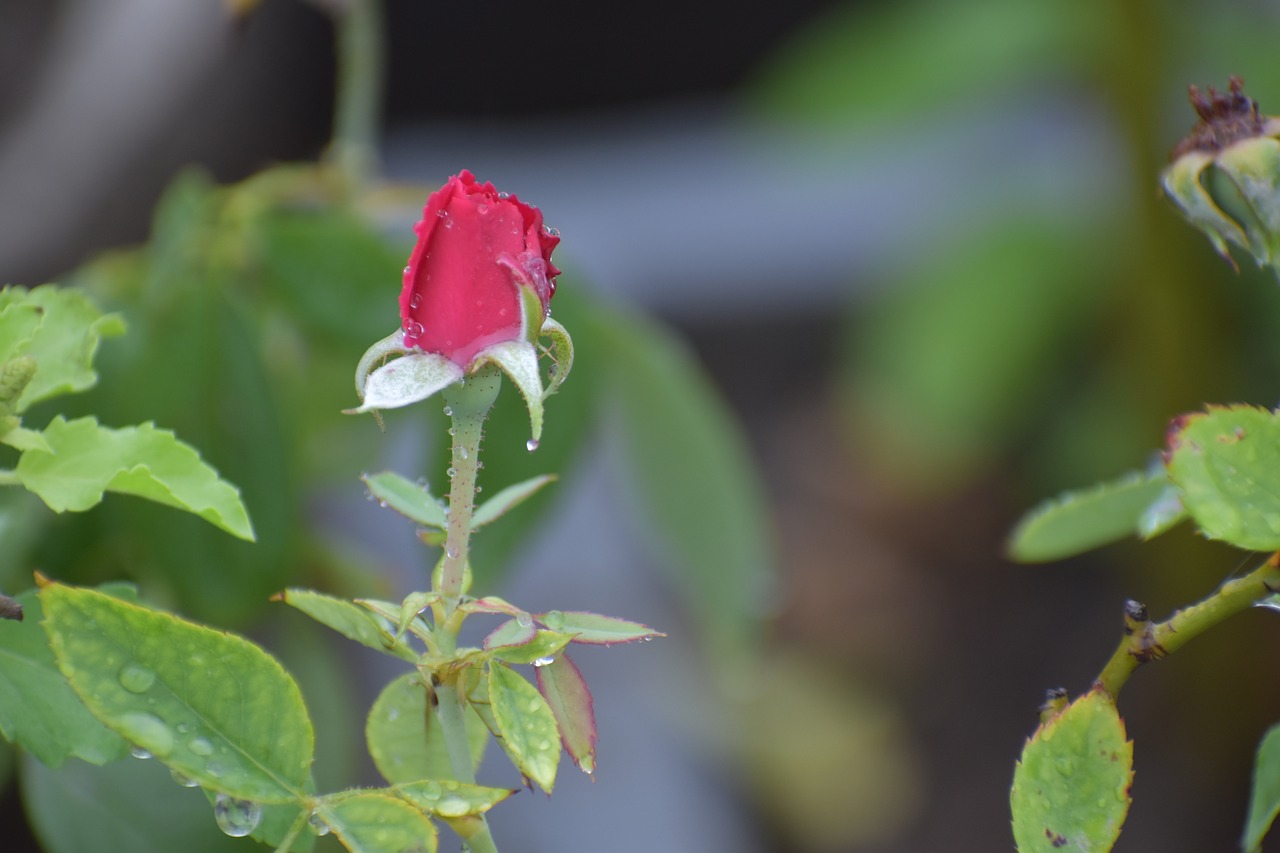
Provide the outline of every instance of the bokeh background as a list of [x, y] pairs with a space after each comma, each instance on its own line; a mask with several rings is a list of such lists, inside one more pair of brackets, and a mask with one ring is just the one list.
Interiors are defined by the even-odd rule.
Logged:
[[[481, 550], [486, 587], [531, 609], [590, 609], [641, 619], [670, 633], [664, 641], [580, 655], [602, 726], [601, 769], [594, 783], [567, 770], [553, 799], [522, 794], [493, 815], [498, 843], [513, 851], [896, 853], [1009, 850], [1007, 785], [1045, 687], [1085, 690], [1118, 639], [1122, 601], [1137, 597], [1158, 616], [1206, 594], [1249, 558], [1181, 531], [1050, 566], [1014, 566], [1001, 557], [1005, 532], [1040, 497], [1144, 466], [1171, 416], [1210, 401], [1272, 404], [1280, 397], [1277, 284], [1245, 266], [1236, 275], [1158, 194], [1157, 173], [1193, 118], [1184, 91], [1242, 75], [1265, 111], [1280, 111], [1280, 5], [1266, 1], [809, 0], [751, 8], [723, 1], [635, 4], [385, 1], [370, 24], [382, 40], [380, 99], [346, 106], [377, 109], [372, 147], [330, 150], [337, 79], [347, 70], [333, 24], [351, 13], [351, 0], [5, 0], [0, 5], [0, 280], [81, 284], [130, 323], [129, 336], [103, 345], [101, 386], [80, 403], [113, 425], [152, 419], [191, 442], [244, 492], [261, 541], [245, 547], [172, 512], [117, 499], [82, 518], [58, 518], [20, 496], [0, 506], [0, 587], [22, 590], [33, 567], [80, 583], [132, 577], [149, 599], [262, 641], [302, 679], [323, 748], [316, 772], [323, 788], [375, 781], [359, 750], [363, 713], [392, 671], [265, 600], [285, 584], [388, 598], [422, 585], [431, 560], [403, 522], [366, 503], [357, 473], [382, 467], [440, 478], [439, 413], [392, 413], [384, 434], [369, 420], [344, 418], [355, 360], [396, 324], [395, 300], [413, 218], [431, 188], [463, 167], [541, 207], [563, 236], [556, 312], [580, 346], [575, 376], [550, 406], [546, 446], [525, 455], [519, 406], [509, 404], [489, 431], [487, 471], [509, 480], [557, 469], [563, 480]], [[1233, 850], [1243, 821], [1253, 745], [1280, 713], [1274, 612], [1246, 613], [1132, 680], [1120, 703], [1136, 748], [1135, 804], [1117, 850]], [[224, 849], [203, 800], [144, 762], [52, 772], [5, 752], [4, 849], [88, 850], [65, 830], [72, 810], [91, 819], [95, 850]], [[493, 761], [481, 780], [511, 784], [513, 771]]]

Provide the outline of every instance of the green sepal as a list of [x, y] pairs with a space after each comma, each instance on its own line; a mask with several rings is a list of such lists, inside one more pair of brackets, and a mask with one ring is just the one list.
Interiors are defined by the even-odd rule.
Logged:
[[390, 335], [374, 343], [362, 356], [358, 363], [355, 375], [355, 386], [359, 399], [364, 400], [369, 376], [375, 369], [375, 364], [392, 356], [400, 356], [412, 351], [404, 346], [404, 330], [398, 329]]
[[410, 352], [370, 372], [363, 387], [362, 405], [344, 412], [351, 414], [402, 407], [430, 398], [444, 389], [463, 380], [465, 375], [463, 369], [447, 358], [437, 353]]
[[543, 422], [543, 400], [544, 394], [538, 367], [537, 347], [527, 341], [518, 340], [500, 343], [486, 348], [477, 354], [472, 364], [473, 371], [484, 364], [493, 364], [503, 371], [521, 393], [528, 411], [531, 425], [531, 448], [535, 448], [541, 437]]
[[539, 338], [550, 338], [551, 344], [548, 353], [554, 363], [544, 395], [544, 399], [555, 393], [568, 375], [573, 365], [574, 353], [573, 343], [568, 331], [563, 325], [548, 316], [544, 321]]
[[1211, 154], [1196, 150], [1184, 154], [1162, 172], [1161, 181], [1167, 194], [1181, 210], [1190, 223], [1206, 235], [1218, 254], [1234, 265], [1227, 244], [1232, 243], [1245, 249], [1249, 248], [1248, 237], [1238, 223], [1226, 216], [1220, 209], [1203, 184], [1201, 176], [1214, 159]]
[[1117, 712], [1113, 698], [1100, 689], [1094, 689], [1042, 724], [1027, 742], [1016, 768], [1010, 797], [1014, 836], [1020, 853], [1059, 853], [1063, 851], [1102, 853], [1111, 849], [1118, 837], [1129, 808], [1132, 777], [1132, 743], [1126, 740], [1124, 725]]

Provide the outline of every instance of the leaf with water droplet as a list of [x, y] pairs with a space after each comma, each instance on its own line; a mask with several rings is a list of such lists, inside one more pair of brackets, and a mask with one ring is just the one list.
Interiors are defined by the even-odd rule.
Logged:
[[555, 717], [539, 690], [504, 664], [492, 660], [489, 670], [488, 685], [491, 710], [502, 736], [500, 743], [518, 769], [548, 793], [553, 791], [561, 748]]
[[452, 781], [439, 781], [432, 779], [394, 785], [391, 790], [398, 796], [427, 812], [448, 818], [453, 818], [484, 813], [516, 792], [512, 789], [496, 788]]
[[219, 792], [216, 796], [214, 807], [215, 820], [219, 828], [228, 836], [237, 837], [247, 836], [256, 830], [262, 818], [262, 805], [251, 801], [235, 799]]
[[565, 653], [555, 659], [539, 666], [535, 670], [538, 689], [546, 700], [556, 720], [564, 747], [572, 759], [583, 772], [590, 774], [594, 772], [598, 733], [595, 721], [593, 698], [581, 673]]
[[1109, 695], [1099, 689], [1084, 695], [1042, 724], [1027, 742], [1016, 768], [1010, 797], [1015, 839], [1020, 853], [1110, 850], [1121, 830], [1129, 805], [1128, 791], [1132, 781], [1132, 743], [1126, 740], [1124, 726]]
[[397, 640], [386, 620], [367, 609], [353, 602], [304, 589], [290, 588], [279, 593], [273, 598], [296, 608], [322, 624], [367, 647], [413, 662], [417, 661], [419, 654], [402, 639]]
[[521, 664], [532, 664], [539, 660], [555, 657], [568, 643], [573, 641], [574, 635], [545, 630], [537, 630], [535, 635], [529, 640], [522, 644], [501, 645], [489, 647], [495, 657], [508, 663]]
[[532, 641], [536, 637], [537, 631], [530, 618], [527, 624], [521, 625], [518, 619], [509, 619], [498, 625], [483, 641], [483, 647], [488, 650], [506, 646], [522, 646]]
[[538, 620], [554, 631], [575, 635], [573, 641], [581, 644], [604, 645], [642, 641], [667, 636], [641, 623], [584, 611], [550, 611], [539, 615]]
[[101, 724], [82, 703], [58, 668], [46, 634], [42, 628], [43, 608], [34, 590], [29, 590], [15, 597], [26, 613], [25, 621], [0, 620], [0, 733], [8, 740], [17, 743], [49, 767], [57, 767], [70, 755], [94, 764], [102, 764], [122, 758], [127, 747], [121, 738]]
[[377, 474], [361, 476], [372, 495], [400, 514], [421, 525], [442, 530], [447, 527], [447, 519], [443, 507], [423, 484], [413, 482], [393, 472], [382, 472]]
[[437, 849], [437, 835], [434, 825], [414, 806], [388, 793], [369, 791], [359, 791], [328, 795], [318, 800], [315, 813], [351, 853], [434, 853]]
[[[371, 708], [366, 722], [365, 733], [369, 753], [382, 776], [392, 783], [409, 782], [430, 778], [447, 778], [453, 773], [442, 731], [428, 708], [426, 689], [418, 672], [409, 672], [395, 679], [382, 690]], [[489, 734], [483, 722], [473, 713], [467, 713], [466, 718], [468, 739], [474, 764], [479, 766], [489, 739]]]
[[[190, 623], [168, 614], [120, 601], [96, 591], [50, 583], [39, 591], [45, 614], [44, 626], [58, 665], [89, 710], [111, 729], [207, 789], [260, 803], [288, 803], [300, 797], [309, 779], [313, 752], [313, 733], [298, 686], [274, 659], [245, 639]], [[121, 668], [132, 664], [154, 673], [154, 681], [143, 694], [134, 692], [122, 684]]]

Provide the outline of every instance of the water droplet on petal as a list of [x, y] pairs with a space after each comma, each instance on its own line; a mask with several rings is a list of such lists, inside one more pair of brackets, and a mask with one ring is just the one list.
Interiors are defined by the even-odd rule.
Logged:
[[219, 793], [215, 800], [214, 810], [216, 823], [222, 831], [229, 836], [236, 837], [248, 836], [256, 829], [262, 818], [262, 809], [260, 805], [251, 801], [234, 799], [225, 794]]
[[479, 203], [476, 208], [478, 213], [481, 215], [486, 215], [489, 213], [490, 209], [488, 205], [483, 203]]
[[407, 265], [406, 265], [403, 270], [403, 275], [408, 275], [411, 271], [411, 267]]
[[526, 448], [528, 452], [533, 452], [537, 450], [539, 446], [539, 441], [531, 438], [526, 443]]
[[154, 684], [156, 677], [154, 672], [138, 664], [130, 663], [121, 670], [118, 677], [121, 684], [128, 691], [139, 694], [145, 692]]
[[501, 191], [498, 194], [498, 198], [502, 200], [508, 199], [510, 196], [509, 192]]
[[183, 787], [188, 788], [192, 788], [199, 787], [199, 782], [184, 775], [175, 770], [171, 770], [171, 776], [174, 782]]
[[527, 628], [533, 624], [532, 616], [528, 612], [520, 611], [515, 618], [517, 623], [520, 627]]
[[420, 307], [421, 301], [421, 294], [415, 292], [411, 295], [410, 304], [410, 309], [416, 309]]

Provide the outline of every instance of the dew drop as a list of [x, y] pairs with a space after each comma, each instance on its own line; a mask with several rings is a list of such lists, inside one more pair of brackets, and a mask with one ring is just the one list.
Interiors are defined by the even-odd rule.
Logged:
[[553, 656], [537, 658], [532, 664], [536, 667], [541, 667], [549, 665], [555, 662], [555, 657]]
[[536, 699], [531, 699], [527, 704], [528, 712], [533, 713], [539, 711], [543, 707], [543, 703]]
[[225, 794], [219, 793], [216, 798], [214, 807], [215, 819], [219, 828], [228, 836], [237, 837], [248, 836], [256, 829], [262, 818], [262, 806], [251, 801], [234, 799]]
[[199, 782], [184, 775], [175, 770], [171, 770], [171, 776], [174, 782], [185, 788], [192, 788], [199, 787]]
[[539, 441], [535, 439], [531, 438], [526, 443], [526, 450], [529, 452], [533, 452], [537, 450], [539, 446]]
[[551, 748], [551, 742], [547, 739], [543, 739], [538, 742], [537, 746], [540, 751], [545, 751]]
[[469, 457], [468, 449], [464, 446], [458, 447], [459, 453], [459, 458], [466, 461]]
[[446, 406], [443, 409], [444, 415], [450, 417], [454, 414], [450, 406]]
[[421, 795], [429, 799], [435, 799], [441, 796], [441, 788], [438, 782], [429, 780], [422, 783], [420, 790]]
[[399, 718], [400, 712], [398, 708], [391, 708], [387, 714], [387, 718], [389, 722], [394, 722]]
[[121, 670], [118, 677], [122, 686], [130, 692], [138, 694], [145, 692], [155, 683], [156, 677], [154, 672], [138, 664], [130, 663]]
[[416, 309], [420, 307], [421, 301], [421, 294], [415, 292], [411, 295], [410, 304], [410, 309]]
[[520, 611], [515, 618], [518, 625], [523, 628], [529, 628], [533, 623], [532, 615], [527, 612]]
[[187, 745], [189, 750], [194, 754], [201, 757], [208, 757], [213, 753], [214, 749], [212, 743], [208, 740], [202, 737], [195, 737]]
[[1068, 758], [1062, 758], [1055, 762], [1059, 773], [1060, 773], [1064, 776], [1071, 776], [1073, 773], [1075, 768], [1072, 760]]
[[478, 213], [481, 215], [486, 215], [490, 212], [490, 208], [487, 204], [479, 203], [476, 208]]
[[133, 757], [144, 760], [153, 758], [152, 753], [138, 746], [130, 746], [130, 752]]
[[457, 472], [454, 467], [449, 467], [446, 472], [448, 477], [452, 479], [456, 476]]
[[205, 771], [208, 776], [215, 778], [220, 778], [225, 772], [225, 768], [217, 762], [209, 762], [206, 766]]
[[475, 490], [475, 494], [480, 494], [483, 490], [483, 489], [480, 485], [476, 485]]
[[172, 750], [174, 743], [174, 735], [168, 726], [153, 714], [141, 712], [130, 712], [122, 715], [117, 724], [119, 733], [129, 742], [161, 758], [166, 757]]
[[403, 270], [403, 275], [408, 275], [411, 271], [411, 267], [407, 265], [406, 265]]
[[460, 553], [459, 549], [455, 546], [450, 546], [446, 551], [447, 556], [451, 559], [457, 559]]
[[544, 225], [544, 231], [548, 236], [553, 237], [559, 237], [560, 233], [558, 229], [553, 227]]
[[498, 193], [498, 198], [502, 200], [508, 199], [511, 195], [507, 192], [503, 191]]
[[323, 836], [329, 834], [331, 830], [330, 826], [322, 819], [318, 813], [314, 812], [308, 817], [308, 828], [315, 836]]
[[460, 797], [454, 796], [447, 796], [439, 801], [432, 810], [433, 811], [443, 817], [463, 817], [472, 810], [466, 800]]

